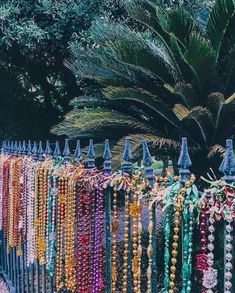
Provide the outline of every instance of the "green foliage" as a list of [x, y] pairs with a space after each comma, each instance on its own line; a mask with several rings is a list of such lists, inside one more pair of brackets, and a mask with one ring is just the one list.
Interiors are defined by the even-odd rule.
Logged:
[[[234, 56], [235, 40], [235, 30], [234, 21], [235, 9], [232, 1], [217, 0], [211, 11], [206, 29], [202, 29], [186, 10], [178, 7], [172, 9], [164, 10], [147, 0], [126, 0], [124, 3], [130, 17], [140, 24], [142, 29], [127, 22], [97, 21], [90, 30], [90, 37], [95, 45], [88, 50], [72, 47], [72, 58], [66, 62], [66, 66], [73, 71], [76, 77], [95, 80], [99, 84], [102, 95], [97, 95], [93, 105], [90, 101], [86, 107], [92, 107], [93, 113], [95, 108], [99, 107], [99, 116], [95, 120], [95, 124], [82, 118], [81, 113], [88, 111], [79, 105], [79, 99], [73, 102], [74, 106], [78, 107], [79, 117], [79, 125], [86, 125], [86, 130], [89, 134], [94, 131], [96, 135], [104, 136], [103, 130], [112, 127], [112, 123], [103, 119], [107, 114], [106, 109], [113, 111], [113, 116], [122, 114], [123, 116], [112, 135], [117, 141], [128, 134], [135, 138], [145, 134], [151, 134], [150, 140], [152, 144], [160, 140], [159, 136], [171, 138], [172, 146], [176, 146], [180, 138], [184, 135], [188, 137], [192, 145], [202, 151], [205, 156], [216, 145], [223, 144], [225, 139], [234, 133], [235, 119], [234, 95], [235, 89], [233, 81], [235, 70]], [[66, 124], [70, 119], [70, 113], [64, 121], [55, 129], [55, 133], [67, 134]], [[139, 121], [138, 128], [132, 127], [132, 119]], [[73, 138], [83, 132], [78, 129], [73, 134]], [[126, 116], [126, 124], [124, 128], [121, 121], [125, 121]], [[223, 67], [230, 69], [224, 72]], [[83, 96], [82, 100], [87, 99]]]
[[[69, 56], [69, 43], [76, 38], [77, 42], [82, 46], [86, 45], [84, 33], [91, 25], [94, 20], [103, 12], [102, 0], [89, 1], [91, 0], [68, 0], [59, 1], [49, 0], [10, 0], [1, 2], [0, 7], [0, 70], [3, 75], [7, 73], [8, 78], [4, 79], [4, 83], [0, 81], [0, 107], [2, 111], [1, 121], [2, 125], [1, 130], [1, 138], [16, 138], [29, 137], [46, 138], [52, 125], [58, 122], [62, 114], [69, 110], [68, 101], [81, 92], [80, 87], [73, 75], [63, 64], [64, 59]], [[21, 111], [18, 114], [19, 118], [16, 122], [15, 110]], [[39, 113], [43, 118], [43, 122], [39, 117]], [[7, 125], [11, 125], [13, 128], [9, 129]], [[6, 91], [9, 87], [13, 90]], [[36, 112], [38, 114], [30, 116]]]

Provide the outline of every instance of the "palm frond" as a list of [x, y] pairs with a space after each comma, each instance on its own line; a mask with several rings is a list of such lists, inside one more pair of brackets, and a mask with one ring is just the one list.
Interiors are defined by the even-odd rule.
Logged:
[[123, 25], [103, 22], [99, 22], [92, 28], [92, 37], [99, 45], [108, 49], [111, 54], [121, 61], [130, 64], [144, 68], [160, 76], [163, 80], [171, 78], [176, 79], [181, 79], [181, 73], [176, 62], [175, 63], [174, 57], [165, 45], [164, 43], [144, 38], [140, 33], [134, 31]]
[[201, 90], [204, 86], [208, 87], [210, 85], [208, 84], [211, 80], [212, 75], [213, 76], [215, 68], [215, 52], [214, 50], [208, 41], [200, 34], [196, 32], [195, 32], [190, 35], [189, 40], [189, 41], [184, 57], [193, 69], [198, 78], [199, 81], [201, 86]]
[[167, 15], [167, 23], [166, 21], [167, 26], [166, 30], [167, 30], [169, 34], [173, 34], [179, 41], [180, 39], [180, 44], [182, 44], [186, 46], [188, 42], [190, 34], [194, 31], [198, 30], [198, 29], [195, 22], [192, 18], [189, 13], [182, 9], [177, 9], [170, 11]]
[[112, 137], [119, 137], [127, 133], [152, 133], [155, 131], [151, 127], [144, 123], [130, 116], [105, 108], [100, 108], [88, 109], [84, 109], [75, 109], [66, 115], [64, 121], [59, 124], [52, 129], [52, 133], [59, 135], [66, 135], [71, 138], [76, 138], [81, 135], [83, 136], [87, 133], [89, 137], [89, 135], [102, 137], [106, 137], [108, 134]]
[[207, 25], [207, 33], [216, 52], [217, 57], [218, 57], [219, 51], [223, 41], [226, 31], [226, 29], [228, 26], [235, 9], [234, 5], [233, 0], [217, 0], [209, 16], [208, 22]]
[[158, 97], [159, 96], [155, 96], [148, 92], [143, 90], [144, 89], [137, 88], [133, 89], [120, 87], [108, 87], [103, 90], [104, 95], [109, 99], [116, 100], [135, 101], [139, 103], [144, 104], [145, 107], [147, 107], [160, 116], [164, 117], [166, 120], [176, 127], [178, 127], [179, 126], [176, 119], [174, 117], [169, 109]]
[[225, 152], [225, 148], [222, 146], [218, 144], [215, 145], [210, 148], [208, 155], [208, 158], [212, 158], [214, 156], [218, 154], [221, 156], [224, 156]]

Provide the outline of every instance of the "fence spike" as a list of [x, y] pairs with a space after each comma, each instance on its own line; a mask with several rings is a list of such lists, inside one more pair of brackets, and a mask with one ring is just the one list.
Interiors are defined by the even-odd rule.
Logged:
[[6, 140], [2, 141], [2, 145], [1, 149], [2, 153], [5, 153], [5, 149], [6, 141], [4, 141]]
[[19, 141], [18, 146], [18, 156], [21, 156], [22, 154], [22, 143], [23, 142]]
[[2, 153], [5, 153], [6, 149], [6, 142], [5, 139], [2, 143], [2, 149], [1, 147]]
[[107, 138], [105, 141], [104, 155], [103, 153], [104, 163], [104, 169], [105, 173], [111, 173], [111, 162], [112, 154], [111, 154], [109, 141]]
[[47, 140], [46, 142], [45, 155], [46, 153], [47, 157], [51, 157], [52, 155], [52, 149], [51, 149], [49, 140]]
[[38, 157], [37, 148], [37, 143], [38, 142], [34, 141], [32, 150], [33, 160], [37, 161]]
[[89, 143], [88, 154], [87, 152], [88, 160], [88, 169], [92, 169], [95, 168], [95, 153], [94, 148], [93, 139], [90, 139]]
[[132, 163], [130, 162], [132, 158], [131, 147], [130, 140], [131, 139], [127, 138], [125, 140], [125, 145], [123, 155], [124, 163], [122, 165], [122, 172], [125, 173], [130, 173], [132, 170]]
[[31, 156], [32, 154], [32, 149], [31, 140], [28, 141], [27, 150], [26, 149], [27, 153], [27, 156]]
[[42, 145], [42, 141], [39, 141], [38, 154], [38, 159], [39, 161], [43, 161], [44, 159], [44, 153]]
[[14, 148], [14, 155], [17, 156], [18, 154], [18, 145], [17, 141], [15, 141]]
[[190, 179], [190, 172], [188, 168], [193, 165], [192, 164], [188, 151], [187, 137], [183, 137], [182, 140], [181, 151], [180, 156], [178, 161], [178, 165], [180, 168], [180, 182], [183, 184]]
[[77, 140], [76, 144], [76, 148], [74, 154], [74, 156], [77, 161], [80, 161], [82, 157], [81, 147], [80, 144], [80, 140]]
[[57, 161], [59, 160], [57, 159], [61, 156], [61, 152], [60, 148], [59, 141], [56, 141], [55, 149], [53, 155], [53, 156], [56, 160]]
[[8, 151], [7, 148], [7, 143], [6, 141], [5, 152], [10, 154], [14, 154], [14, 141], [11, 141], [9, 145], [10, 145], [10, 147]]
[[145, 175], [149, 182], [150, 187], [153, 187], [154, 181], [153, 167], [151, 166], [153, 162], [153, 160], [150, 153], [146, 140], [144, 140], [142, 141], [143, 151], [143, 164], [145, 167]]
[[232, 139], [227, 139], [226, 141], [226, 145], [225, 156], [220, 166], [219, 170], [225, 174], [224, 178], [227, 183], [229, 183], [233, 182], [233, 174], [232, 174], [234, 171], [234, 160], [233, 147], [233, 143]]
[[26, 144], [25, 139], [22, 144], [22, 155], [25, 156], [26, 154]]
[[66, 163], [70, 161], [70, 153], [71, 155], [69, 144], [68, 139], [65, 139], [65, 143], [64, 150], [63, 149], [64, 162]]

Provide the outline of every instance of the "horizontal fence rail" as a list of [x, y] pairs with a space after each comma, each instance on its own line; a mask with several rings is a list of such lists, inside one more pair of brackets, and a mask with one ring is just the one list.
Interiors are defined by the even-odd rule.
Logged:
[[3, 142], [0, 160], [0, 219], [1, 253], [0, 257], [2, 273], [18, 293], [38, 293], [69, 292], [88, 293], [145, 292], [150, 293], [167, 292], [171, 293], [178, 292], [184, 293], [195, 292], [210, 293], [217, 292], [234, 293], [234, 239], [233, 234], [235, 211], [235, 188], [234, 184], [235, 168], [232, 140], [226, 140], [226, 153], [220, 168], [225, 176], [219, 180], [206, 180], [209, 187], [200, 193], [195, 184], [195, 176], [188, 170], [192, 165], [188, 151], [187, 139], [183, 138], [178, 164], [180, 169], [178, 177], [169, 173], [164, 177], [154, 176], [153, 161], [146, 141], [142, 141], [143, 151], [142, 167], [134, 168], [132, 162], [131, 141], [126, 138], [121, 172], [112, 172], [111, 167], [112, 156], [109, 145], [109, 140], [104, 140], [103, 171], [95, 167], [95, 153], [93, 140], [90, 140], [86, 161], [83, 157], [79, 139], [73, 154], [70, 149], [69, 140], [65, 140], [63, 153], [57, 140], [52, 151], [50, 143], [34, 142]]

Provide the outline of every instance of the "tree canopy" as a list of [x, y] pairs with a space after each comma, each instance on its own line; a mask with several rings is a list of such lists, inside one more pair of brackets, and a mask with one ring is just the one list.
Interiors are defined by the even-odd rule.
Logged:
[[234, 133], [234, 106], [235, 90], [234, 86], [235, 70], [235, 29], [234, 24], [235, 10], [233, 1], [217, 0], [211, 11], [205, 28], [201, 27], [185, 9], [177, 7], [173, 9], [163, 9], [147, 0], [126, 0], [125, 7], [130, 16], [145, 29], [138, 31], [131, 24], [111, 21], [97, 21], [90, 31], [95, 46], [85, 50], [75, 45], [71, 47], [73, 57], [68, 60], [66, 64], [74, 73], [76, 77], [95, 80], [99, 86], [96, 90], [89, 88], [91, 92], [87, 95], [73, 100], [74, 110], [67, 115], [64, 122], [53, 130], [58, 134], [66, 134], [72, 137], [83, 135], [110, 136], [122, 147], [123, 136], [131, 136], [137, 146], [141, 138], [147, 138], [154, 146], [159, 142], [165, 141], [177, 147], [180, 138], [185, 134], [190, 140], [192, 145], [206, 153], [221, 149], [217, 146], [223, 143], [225, 139]]

